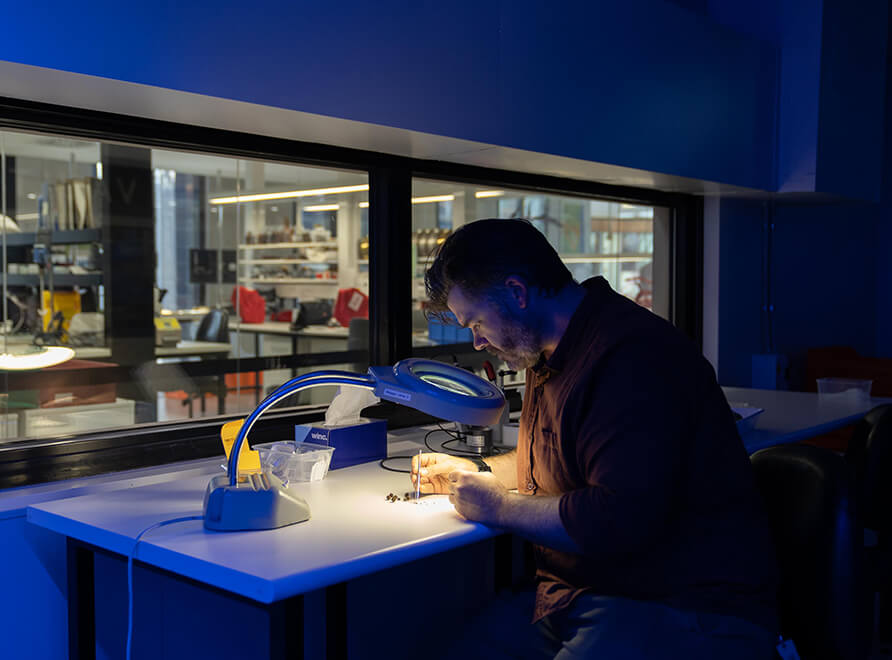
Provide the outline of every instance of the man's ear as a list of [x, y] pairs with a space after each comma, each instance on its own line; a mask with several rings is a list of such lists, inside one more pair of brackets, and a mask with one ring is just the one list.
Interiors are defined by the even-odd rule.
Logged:
[[530, 302], [530, 291], [525, 279], [521, 276], [511, 275], [505, 279], [505, 286], [508, 293], [509, 299], [513, 301], [517, 305], [519, 309], [526, 309]]

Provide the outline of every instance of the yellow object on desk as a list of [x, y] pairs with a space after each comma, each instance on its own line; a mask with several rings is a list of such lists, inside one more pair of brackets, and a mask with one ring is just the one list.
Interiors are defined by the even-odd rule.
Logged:
[[[247, 475], [261, 472], [261, 466], [259, 453], [255, 450], [249, 448], [247, 442], [243, 442], [239, 453], [238, 462], [238, 478], [247, 477]], [[227, 459], [229, 458], [231, 450], [239, 432], [246, 419], [241, 419], [225, 423], [221, 429], [221, 438]]]

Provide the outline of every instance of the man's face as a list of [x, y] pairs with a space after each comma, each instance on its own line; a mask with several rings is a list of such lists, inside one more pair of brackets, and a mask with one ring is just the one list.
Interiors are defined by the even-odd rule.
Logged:
[[471, 329], [475, 350], [486, 350], [505, 362], [513, 369], [520, 370], [535, 365], [542, 351], [541, 331], [537, 324], [530, 324], [528, 310], [519, 308], [509, 296], [496, 296], [494, 300], [487, 298], [478, 299], [468, 296], [457, 285], [450, 290], [446, 304], [456, 317], [460, 325]]

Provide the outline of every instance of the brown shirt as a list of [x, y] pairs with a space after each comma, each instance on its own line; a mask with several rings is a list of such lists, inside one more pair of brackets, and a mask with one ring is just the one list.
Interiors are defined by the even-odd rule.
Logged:
[[582, 551], [577, 555], [537, 546], [537, 593], [534, 620], [566, 607], [582, 591], [664, 603], [675, 607], [735, 615], [775, 629], [776, 566], [770, 536], [744, 447], [737, 432], [733, 416], [712, 369], [695, 345], [669, 323], [611, 290], [605, 279], [597, 277], [583, 283], [587, 291], [551, 358], [528, 370], [518, 444], [518, 492], [533, 495], [560, 495], [560, 514], [564, 527]]

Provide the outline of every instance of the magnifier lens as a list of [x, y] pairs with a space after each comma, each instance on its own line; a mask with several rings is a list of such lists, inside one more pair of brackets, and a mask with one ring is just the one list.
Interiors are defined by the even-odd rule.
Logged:
[[437, 374], [427, 373], [417, 374], [423, 381], [449, 391], [467, 396], [476, 396], [477, 394], [472, 389], [461, 383]]

